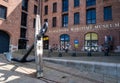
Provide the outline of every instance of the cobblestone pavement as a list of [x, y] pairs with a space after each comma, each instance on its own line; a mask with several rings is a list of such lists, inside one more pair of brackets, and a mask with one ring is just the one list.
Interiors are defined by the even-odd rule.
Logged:
[[103, 77], [99, 75], [96, 75], [96, 78], [97, 79], [91, 79], [88, 77], [94, 76], [95, 78], [95, 75], [89, 74], [91, 73], [84, 72], [80, 72], [74, 69], [66, 67], [61, 65], [45, 62], [44, 63], [44, 78], [40, 79], [35, 78], [35, 74], [36, 70], [35, 71], [36, 66], [34, 62], [26, 63], [19, 63], [15, 62], [11, 63], [7, 62], [3, 55], [0, 55], [0, 83], [102, 83], [100, 77]]

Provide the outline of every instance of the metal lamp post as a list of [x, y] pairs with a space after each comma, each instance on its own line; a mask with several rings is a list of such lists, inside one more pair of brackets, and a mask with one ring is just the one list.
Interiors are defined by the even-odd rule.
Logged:
[[37, 35], [38, 35], [40, 30], [41, 30], [41, 24], [40, 11], [40, 0], [39, 1], [38, 5], [39, 3], [36, 17], [35, 31], [35, 39], [34, 43], [35, 49], [35, 55], [36, 69], [36, 74], [37, 78], [43, 77], [43, 58], [42, 60], [43, 52], [43, 38], [42, 36], [40, 40], [38, 40]]

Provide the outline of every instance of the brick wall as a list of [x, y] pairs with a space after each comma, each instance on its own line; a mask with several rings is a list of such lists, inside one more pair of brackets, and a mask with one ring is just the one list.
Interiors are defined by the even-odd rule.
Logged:
[[[95, 6], [87, 7], [86, 6], [86, 0], [80, 0], [80, 6], [76, 8], [74, 8], [73, 0], [69, 0], [69, 12], [68, 10], [69, 20], [68, 27], [69, 31], [58, 31], [61, 30], [66, 29], [60, 26], [62, 26], [62, 14], [65, 14], [63, 13], [62, 12], [62, 0], [48, 0], [47, 2], [43, 2], [42, 11], [42, 22], [44, 22], [44, 19], [48, 19], [49, 29], [47, 34], [49, 37], [49, 43], [50, 45], [55, 44], [60, 44], [60, 35], [63, 34], [68, 34], [70, 37], [70, 45], [71, 43], [73, 49], [74, 45], [74, 40], [77, 39], [78, 39], [80, 43], [79, 46], [78, 50], [81, 50], [84, 45], [84, 38], [85, 34], [89, 32], [93, 32], [97, 33], [99, 38], [98, 41], [98, 45], [102, 45], [100, 44], [104, 43], [104, 36], [107, 35], [111, 35], [114, 39], [114, 49], [115, 47], [120, 45], [120, 39], [119, 35], [120, 30], [120, 26], [118, 27], [113, 27], [110, 29], [105, 29], [101, 27], [101, 29], [88, 29], [76, 31], [71, 31], [70, 29], [72, 28], [77, 29], [75, 28], [80, 28], [85, 26], [89, 26], [90, 25], [86, 25], [86, 10], [92, 8], [96, 8], [96, 23], [95, 25], [112, 24], [116, 23], [120, 23], [120, 13], [119, 9], [120, 11], [120, 5], [119, 7], [120, 1], [118, 0], [105, 0], [107, 1], [101, 0], [96, 0], [96, 4]], [[107, 6], [112, 6], [112, 18], [113, 16], [112, 20], [108, 21], [104, 21], [104, 7], [106, 7]], [[76, 12], [80, 12], [80, 23], [79, 25], [75, 25], [73, 24], [74, 18], [74, 13]], [[57, 27], [53, 28], [52, 25], [52, 17], [57, 17]], [[57, 13], [52, 13], [52, 6], [54, 2], [57, 2]], [[44, 15], [44, 6], [45, 6], [48, 5], [48, 15]], [[93, 26], [92, 24], [91, 26]]]
[[[6, 19], [1, 19], [0, 17], [0, 30], [3, 31], [5, 31], [8, 35], [9, 33], [10, 39], [10, 45], [14, 48], [12, 49], [17, 50], [18, 48], [18, 40], [20, 39], [20, 35], [21, 21], [22, 4], [22, 0], [7, 0], [9, 1], [0, 0], [0, 5], [2, 5], [6, 7], [7, 7], [7, 15]], [[34, 19], [36, 15], [34, 15], [34, 5], [38, 5], [37, 1], [29, 0], [28, 1], [28, 10], [27, 15], [28, 13], [27, 22], [27, 32], [26, 36], [29, 41], [27, 42], [27, 46], [31, 46], [32, 42], [33, 44], [34, 38], [34, 32], [33, 23], [33, 19]]]
[[[68, 30], [65, 30], [67, 29], [62, 27], [62, 14], [65, 14], [63, 13], [62, 12], [62, 0], [48, 0], [47, 2], [43, 2], [42, 5], [42, 24], [44, 21], [44, 19], [48, 19], [49, 27], [48, 31], [46, 35], [49, 36], [49, 45], [58, 44], [59, 46], [60, 42], [60, 35], [63, 34], [68, 34], [70, 37], [70, 43], [73, 49], [74, 45], [74, 40], [77, 39], [79, 40], [79, 46], [78, 50], [81, 50], [84, 45], [84, 38], [85, 34], [89, 32], [93, 32], [97, 33], [99, 38], [98, 41], [98, 45], [101, 45], [104, 41], [104, 36], [107, 35], [112, 35], [114, 39], [114, 47], [119, 46], [120, 46], [120, 31], [119, 27], [113, 27], [110, 29], [105, 29], [101, 27], [100, 29], [88, 29], [80, 30], [81, 27], [93, 26], [97, 25], [95, 26], [106, 24], [111, 24], [120, 23], [120, 5], [119, 7], [120, 1], [118, 0], [107, 0], [103, 2], [103, 0], [96, 0], [96, 6], [88, 7], [86, 9], [86, 1], [84, 0], [80, 0], [80, 6], [76, 8], [73, 7], [73, 0], [69, 0], [69, 12], [68, 10], [69, 18]], [[4, 19], [0, 19], [0, 30], [4, 31], [9, 34], [10, 38], [10, 45], [16, 46], [16, 50], [18, 46], [18, 41], [20, 37], [20, 33], [21, 13], [22, 12], [21, 7], [21, 2], [22, 0], [17, 1], [15, 0], [8, 0], [8, 2], [3, 1], [5, 0], [0, 0], [0, 4], [6, 7], [7, 7], [7, 17], [4, 21]], [[38, 3], [32, 0], [29, 0], [28, 3], [28, 8], [27, 33], [27, 38], [29, 41], [27, 42], [27, 46], [29, 46], [33, 43], [34, 35], [33, 20], [35, 17], [35, 15], [33, 13], [34, 8], [34, 4], [37, 5]], [[96, 24], [94, 25], [86, 25], [86, 10], [90, 8], [96, 8]], [[103, 8], [107, 6], [112, 6], [112, 15], [113, 17], [111, 21], [104, 21], [103, 16]], [[80, 12], [80, 23], [79, 25], [75, 25], [73, 24], [74, 14], [76, 12]], [[52, 25], [52, 17], [57, 17], [57, 26], [53, 28]], [[52, 6], [54, 2], [57, 2], [57, 12], [55, 13], [52, 12]], [[44, 6], [45, 6], [48, 5], [48, 15], [44, 15]], [[79, 30], [76, 29], [78, 28]], [[72, 30], [73, 29], [75, 30]]]

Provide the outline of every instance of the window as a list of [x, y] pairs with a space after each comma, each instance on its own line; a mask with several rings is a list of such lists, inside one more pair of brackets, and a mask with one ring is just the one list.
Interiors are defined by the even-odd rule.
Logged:
[[86, 23], [89, 24], [95, 24], [96, 22], [96, 10], [94, 9], [89, 9], [88, 11], [87, 9], [86, 19]]
[[53, 17], [52, 22], [52, 26], [55, 27], [56, 27], [57, 20], [56, 17]]
[[48, 6], [45, 6], [44, 10], [45, 10], [44, 14], [47, 15], [48, 13]]
[[110, 20], [112, 20], [112, 10], [111, 6], [107, 6], [109, 7], [104, 7], [104, 19], [105, 21]]
[[62, 0], [62, 10], [63, 12], [67, 12], [68, 10], [68, 6], [69, 8], [68, 3], [69, 5], [68, 1], [69, 0]]
[[33, 28], [35, 28], [36, 20], [34, 17], [33, 22]]
[[34, 0], [37, 1], [39, 0]]
[[62, 27], [67, 27], [68, 25], [68, 14], [64, 14], [63, 16], [62, 14]]
[[44, 22], [48, 22], [48, 19], [44, 19]]
[[74, 24], [79, 24], [80, 20], [79, 17], [80, 19], [79, 12], [76, 13], [74, 13]]
[[57, 3], [53, 3], [53, 12], [57, 12]]
[[22, 38], [26, 38], [26, 29], [25, 28], [21, 28], [21, 32], [20, 37]]
[[8, 0], [3, 0], [6, 2], [8, 2]]
[[74, 0], [74, 7], [78, 7], [79, 5], [79, 1], [81, 0]]
[[27, 11], [28, 9], [28, 0], [22, 0], [22, 10], [23, 10]]
[[85, 35], [85, 51], [98, 51], [98, 35], [96, 33], [92, 32], [88, 33]]
[[6, 19], [7, 9], [6, 7], [0, 5], [0, 18]]
[[23, 26], [27, 26], [27, 14], [23, 12], [22, 11], [21, 22], [22, 27]]
[[38, 6], [34, 5], [34, 14], [37, 14], [37, 7]]
[[69, 44], [70, 40], [70, 36], [67, 34], [62, 34], [60, 37], [60, 49], [63, 50], [64, 50], [67, 45]]
[[26, 49], [27, 41], [24, 39], [19, 39], [19, 42], [18, 49]]
[[91, 6], [96, 5], [96, 0], [86, 0], [86, 4], [87, 6]]
[[108, 0], [102, 0], [105, 1], [110, 1]]
[[49, 0], [44, 0], [44, 2], [47, 2]]

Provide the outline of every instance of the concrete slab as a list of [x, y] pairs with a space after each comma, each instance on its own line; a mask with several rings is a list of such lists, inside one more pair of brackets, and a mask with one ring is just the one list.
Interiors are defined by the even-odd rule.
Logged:
[[[0, 60], [0, 79], [0, 83], [45, 83], [45, 82], [35, 78], [32, 78], [28, 76], [25, 75], [29, 73], [27, 71], [26, 73], [25, 69], [22, 68], [22, 69], [19, 67], [15, 67], [15, 66], [11, 64], [7, 64], [3, 62], [1, 62], [3, 60]], [[30, 72], [27, 68], [26, 70], [29, 71]]]
[[[41, 79], [36, 79], [35, 76], [35, 70], [36, 66], [35, 63], [23, 63], [25, 64], [20, 63], [12, 62], [14, 63], [9, 63], [4, 59], [0, 58], [0, 83], [47, 83], [47, 82]], [[86, 75], [88, 75], [84, 72], [79, 72], [76, 70], [60, 65], [51, 63], [44, 62], [44, 78], [47, 78], [49, 81], [49, 83], [103, 83], [96, 80], [93, 80], [89, 78], [86, 78]]]
[[[111, 60], [106, 59], [105, 60], [104, 57], [74, 57], [68, 57], [66, 60], [66, 57], [48, 58], [45, 59], [48, 60], [52, 60], [50, 61], [54, 63], [49, 63], [44, 61], [44, 77], [48, 78], [48, 79], [63, 83], [114, 83], [118, 82], [119, 83], [120, 81], [119, 76], [120, 78], [120, 67], [119, 60], [117, 60], [118, 55], [115, 59], [114, 57], [114, 61], [112, 63], [112, 57], [108, 58], [110, 59]], [[6, 61], [5, 58], [0, 56], [0, 81], [1, 83], [5, 82], [14, 83], [38, 83], [36, 82], [43, 83], [45, 82], [41, 80], [35, 78], [35, 71], [36, 66], [35, 63], [25, 63], [23, 64], [14, 62], [12, 64]], [[97, 60], [99, 59], [103, 59], [103, 60]], [[24, 82], [20, 82], [23, 80], [24, 80]], [[107, 58], [109, 57], [106, 57], [105, 58]], [[103, 61], [106, 60], [105, 62]], [[65, 73], [68, 72], [70, 73]], [[53, 83], [55, 82], [50, 82]], [[52, 66], [52, 70], [51, 68]], [[116, 61], [115, 60], [116, 58]], [[60, 64], [62, 65], [59, 65]]]
[[117, 67], [117, 75], [119, 79], [120, 77], [120, 64], [118, 64]]
[[[54, 58], [44, 58], [45, 61], [51, 62], [54, 63], [52, 62], [59, 64], [64, 65], [68, 67], [70, 67], [76, 69], [77, 69], [81, 72], [83, 72], [96, 73], [97, 76], [96, 77], [96, 79], [99, 80], [101, 81], [104, 80], [103, 83], [104, 81], [109, 83], [110, 79], [111, 79], [115, 80], [110, 82], [113, 83], [111, 82], [116, 82], [117, 81], [118, 83], [118, 79], [120, 75], [119, 71], [120, 67], [119, 69], [119, 63], [115, 63], [103, 62], [87, 61], [72, 60], [64, 59], [60, 59], [56, 58], [58, 59]], [[87, 76], [85, 77], [90, 76], [95, 77], [94, 75], [96, 74], [93, 75], [93, 76], [89, 74], [90, 75], [85, 75]], [[99, 78], [99, 76], [103, 79], [97, 79], [98, 78]], [[97, 75], [98, 73], [99, 75]]]

